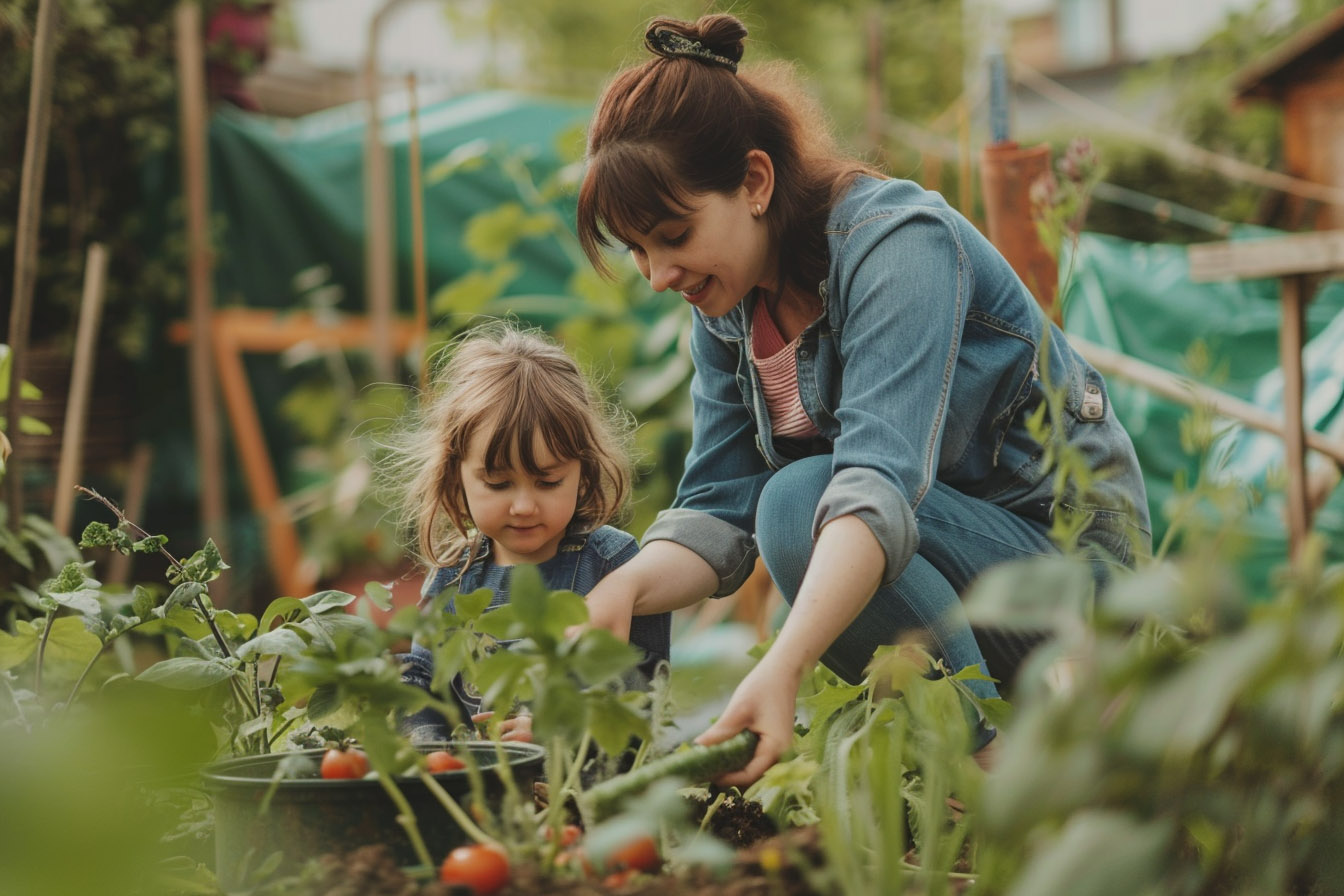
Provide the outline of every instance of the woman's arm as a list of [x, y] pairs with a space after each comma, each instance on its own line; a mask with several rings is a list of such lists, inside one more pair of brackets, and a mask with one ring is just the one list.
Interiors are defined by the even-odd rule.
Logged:
[[821, 530], [796, 600], [774, 644], [756, 666], [743, 678], [717, 722], [696, 739], [697, 743], [710, 744], [723, 741], [747, 728], [761, 736], [754, 759], [742, 770], [723, 777], [717, 782], [724, 786], [745, 786], [757, 780], [792, 745], [797, 692], [803, 678], [815, 665], [825, 650], [856, 618], [877, 590], [886, 562], [883, 548], [866, 524], [856, 516], [841, 516], [829, 521]]
[[590, 616], [590, 625], [607, 629], [623, 639], [628, 639], [632, 615], [650, 615], [690, 606], [714, 593], [719, 584], [719, 576], [710, 565], [692, 550], [673, 541], [657, 540], [648, 543], [630, 560], [608, 574], [590, 591], [586, 599]]

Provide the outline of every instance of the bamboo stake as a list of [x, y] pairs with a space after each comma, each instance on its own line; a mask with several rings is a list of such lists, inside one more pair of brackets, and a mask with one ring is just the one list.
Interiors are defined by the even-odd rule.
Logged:
[[410, 128], [408, 149], [410, 201], [412, 233], [412, 259], [415, 312], [415, 346], [419, 356], [419, 382], [422, 389], [428, 386], [428, 364], [425, 356], [428, 328], [427, 293], [427, 268], [423, 203], [421, 150], [415, 73], [407, 75], [407, 86], [409, 97], [409, 124]]
[[365, 277], [366, 299], [373, 328], [372, 355], [375, 375], [385, 381], [392, 381], [394, 374], [393, 356], [388, 346], [395, 300], [396, 270], [394, 260], [395, 232], [386, 148], [382, 141], [379, 102], [381, 89], [377, 45], [383, 26], [392, 13], [404, 0], [384, 0], [370, 20], [363, 74], [368, 103], [365, 143], [364, 176], [366, 266]]
[[200, 6], [191, 0], [184, 0], [177, 8], [175, 16], [176, 46], [184, 194], [186, 198], [191, 335], [189, 354], [189, 373], [192, 417], [199, 462], [200, 516], [203, 532], [214, 538], [222, 553], [226, 552], [224, 473], [221, 430], [211, 359], [210, 327], [213, 308], [212, 256], [208, 227], [208, 152], [206, 142], [206, 96]]
[[[1265, 410], [1228, 394], [1177, 376], [1163, 369], [1070, 334], [1068, 340], [1098, 371], [1108, 376], [1114, 375], [1135, 383], [1162, 397], [1190, 406], [1199, 404], [1208, 406], [1218, 414], [1235, 420], [1251, 428], [1286, 439], [1284, 419]], [[1338, 465], [1344, 466], [1344, 442], [1313, 430], [1306, 430], [1304, 438], [1305, 447], [1331, 458]]]
[[1281, 293], [1280, 362], [1284, 378], [1283, 400], [1284, 412], [1284, 449], [1287, 469], [1286, 500], [1290, 555], [1296, 560], [1300, 555], [1310, 530], [1311, 516], [1305, 461], [1305, 428], [1303, 408], [1305, 385], [1301, 353], [1305, 338], [1305, 305], [1303, 275], [1281, 277]]
[[84, 283], [71, 376], [71, 384], [66, 409], [52, 514], [54, 527], [63, 535], [70, 535], [75, 496], [74, 491], [82, 468], [84, 437], [94, 364], [97, 352], [96, 342], [101, 320], [108, 263], [107, 250], [101, 243], [91, 243], [87, 252]]
[[[132, 451], [128, 466], [124, 497], [122, 504], [126, 516], [131, 519], [143, 519], [146, 498], [153, 455], [153, 449], [149, 442], [137, 442]], [[113, 553], [108, 565], [107, 582], [125, 585], [129, 580], [132, 568], [132, 555]]]
[[48, 150], [55, 50], [56, 3], [51, 0], [40, 0], [34, 37], [29, 107], [22, 172], [20, 177], [19, 210], [16, 225], [14, 282], [8, 340], [11, 356], [10, 379], [7, 400], [8, 427], [13, 436], [15, 451], [7, 467], [8, 523], [15, 532], [22, 526], [24, 500], [21, 470], [24, 438], [19, 426], [21, 415], [21, 388], [27, 373], [27, 347], [37, 274], [38, 232]]

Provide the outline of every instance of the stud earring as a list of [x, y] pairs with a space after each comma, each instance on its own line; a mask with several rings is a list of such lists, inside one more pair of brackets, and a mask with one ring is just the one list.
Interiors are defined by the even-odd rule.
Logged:
[[763, 213], [762, 207], [760, 203], [756, 203], [753, 207], [753, 217], [759, 218]]

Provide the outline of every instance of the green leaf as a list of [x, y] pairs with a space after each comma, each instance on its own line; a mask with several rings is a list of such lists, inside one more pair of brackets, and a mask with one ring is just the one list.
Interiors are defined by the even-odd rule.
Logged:
[[549, 592], [544, 585], [539, 571], [535, 565], [527, 564], [515, 567], [512, 574], [509, 606], [513, 608], [521, 628], [518, 635], [535, 637], [546, 630], [546, 626]]
[[240, 671], [229, 661], [218, 658], [175, 657], [155, 663], [137, 676], [138, 680], [177, 690], [202, 690], [237, 676]]
[[188, 606], [195, 599], [207, 592], [207, 586], [201, 582], [193, 581], [186, 581], [175, 587], [163, 604], [161, 609], [164, 613], [175, 608]]
[[588, 703], [589, 713], [587, 729], [599, 747], [609, 755], [616, 756], [629, 747], [633, 739], [647, 740], [652, 736], [648, 718], [619, 695], [610, 692], [594, 696]]
[[0, 670], [12, 669], [22, 664], [35, 652], [39, 642], [40, 634], [32, 622], [25, 620], [17, 620], [14, 624], [14, 633], [12, 634], [0, 630]]
[[392, 592], [385, 584], [375, 581], [370, 581], [365, 584], [364, 594], [372, 604], [380, 610], [385, 612], [392, 609]]
[[331, 684], [324, 684], [317, 687], [309, 698], [307, 705], [307, 711], [309, 719], [315, 721], [328, 717], [340, 709], [341, 703], [338, 686]]
[[133, 587], [131, 606], [133, 615], [142, 618], [148, 617], [157, 604], [156, 597], [153, 591], [140, 583]]
[[1161, 860], [1172, 840], [1171, 823], [1167, 821], [1139, 822], [1120, 812], [1095, 810], [1081, 812], [1071, 818], [1057, 837], [1051, 839], [1033, 858], [1008, 892], [1010, 896], [1154, 896], [1167, 892], [1160, 872], [1166, 865]]
[[157, 553], [166, 545], [168, 540], [167, 536], [161, 535], [152, 535], [134, 542], [131, 546], [131, 550], [136, 553], [147, 553], [145, 554]]
[[1282, 633], [1276, 626], [1252, 627], [1209, 645], [1190, 662], [1165, 681], [1156, 684], [1140, 695], [1134, 706], [1126, 734], [1130, 746], [1150, 757], [1187, 756], [1204, 747], [1227, 716], [1235, 702], [1279, 656]]
[[485, 703], [494, 707], [510, 708], [515, 700], [527, 700], [533, 698], [532, 690], [527, 674], [532, 664], [529, 658], [509, 650], [497, 650], [486, 658], [477, 666], [476, 683], [484, 698]]
[[344, 608], [356, 600], [355, 595], [343, 591], [333, 590], [326, 590], [302, 599], [302, 603], [307, 607], [310, 613], [315, 615], [331, 609]]
[[555, 228], [554, 220], [547, 214], [529, 213], [522, 204], [515, 202], [506, 202], [475, 215], [470, 219], [464, 232], [463, 241], [468, 250], [482, 260], [491, 262], [502, 261], [521, 239], [550, 234]]
[[258, 636], [239, 646], [235, 652], [239, 659], [249, 662], [255, 661], [265, 656], [284, 656], [293, 657], [301, 655], [307, 648], [308, 642], [294, 628], [282, 627]]
[[[534, 703], [534, 716], [533, 725], [534, 735], [539, 743], [548, 743], [558, 737], [569, 743], [577, 742], [583, 735], [588, 720], [585, 703], [571, 682], [555, 677], [548, 677], [541, 685], [541, 690]], [[617, 751], [623, 748], [625, 743], [616, 747]]]
[[493, 597], [493, 592], [489, 589], [482, 588], [467, 594], [458, 593], [453, 599], [453, 603], [457, 616], [462, 620], [467, 621], [479, 619], [485, 611]]
[[522, 273], [522, 266], [514, 262], [500, 263], [487, 270], [474, 269], [435, 291], [430, 303], [430, 309], [434, 315], [441, 317], [451, 315], [468, 315], [482, 312], [490, 303], [500, 297], [503, 293]]
[[970, 622], [978, 625], [1038, 631], [1053, 630], [1062, 623], [1089, 617], [1094, 588], [1090, 566], [1080, 558], [1055, 555], [997, 565], [978, 577], [963, 599]]
[[129, 536], [119, 528], [113, 528], [102, 522], [91, 522], [85, 528], [81, 536], [79, 546], [87, 548], [93, 547], [110, 549], [123, 553], [129, 553], [132, 548], [132, 542]]
[[569, 668], [584, 682], [591, 685], [603, 684], [619, 678], [638, 663], [642, 653], [636, 648], [602, 629], [592, 629], [584, 632], [573, 646], [573, 650], [568, 657]]
[[213, 580], [230, 567], [224, 562], [213, 539], [208, 539], [204, 547], [183, 562], [180, 570], [175, 568], [169, 571], [169, 581], [175, 584], [189, 581], [194, 582], [207, 583]]

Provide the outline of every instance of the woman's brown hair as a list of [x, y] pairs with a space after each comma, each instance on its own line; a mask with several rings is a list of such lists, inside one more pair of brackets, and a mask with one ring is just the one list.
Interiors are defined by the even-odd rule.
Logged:
[[690, 211], [693, 195], [709, 193], [731, 194], [743, 184], [750, 150], [764, 150], [774, 165], [775, 187], [765, 218], [780, 261], [781, 286], [789, 282], [812, 293], [826, 276], [829, 261], [824, 230], [832, 204], [855, 174], [869, 170], [860, 162], [839, 153], [817, 106], [799, 86], [788, 64], [770, 63], [737, 73], [748, 31], [739, 19], [716, 13], [691, 22], [656, 18], [646, 32], [645, 45], [656, 57], [619, 73], [602, 93], [589, 128], [586, 173], [578, 196], [578, 236], [586, 255], [599, 271], [608, 272], [602, 249], [647, 232], [664, 220]]
[[628, 447], [631, 425], [628, 415], [602, 399], [576, 362], [559, 346], [542, 333], [499, 322], [474, 329], [446, 349], [447, 361], [440, 365], [433, 387], [399, 435], [386, 473], [403, 496], [403, 521], [415, 532], [419, 553], [430, 567], [456, 563], [465, 547], [472, 546], [466, 569], [479, 547], [462, 486], [461, 463], [476, 432], [489, 431], [485, 457], [488, 469], [521, 468], [534, 475], [542, 475], [533, 451], [536, 437], [557, 460], [580, 462], [580, 481], [573, 527], [588, 532], [615, 519], [624, 508], [631, 488], [631, 469]]

